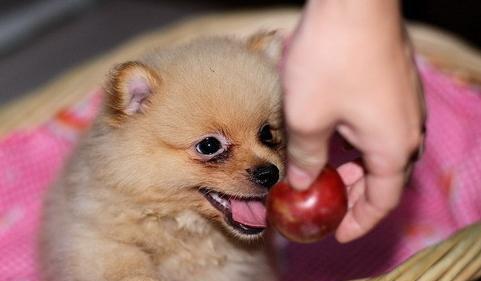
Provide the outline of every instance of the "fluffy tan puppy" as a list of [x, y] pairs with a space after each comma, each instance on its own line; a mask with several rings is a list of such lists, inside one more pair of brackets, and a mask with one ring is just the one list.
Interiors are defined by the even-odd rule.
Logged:
[[107, 281], [273, 280], [273, 272], [268, 263], [262, 237], [265, 227], [265, 210], [263, 203], [269, 188], [281, 178], [284, 172], [284, 138], [282, 134], [280, 88], [275, 58], [278, 54], [279, 41], [273, 33], [263, 33], [243, 41], [230, 38], [201, 39], [174, 49], [155, 52], [138, 61], [124, 63], [117, 66], [109, 74], [105, 88], [107, 93], [104, 109], [72, 158], [63, 175], [49, 193], [46, 201], [41, 238], [41, 256], [43, 281]]

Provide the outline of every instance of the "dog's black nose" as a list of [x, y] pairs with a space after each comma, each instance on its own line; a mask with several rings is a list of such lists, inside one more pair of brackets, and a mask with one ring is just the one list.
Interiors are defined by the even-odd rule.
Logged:
[[279, 179], [279, 170], [275, 165], [271, 164], [270, 165], [260, 166], [256, 167], [252, 169], [248, 169], [251, 179], [253, 182], [262, 186], [268, 188], [272, 187]]

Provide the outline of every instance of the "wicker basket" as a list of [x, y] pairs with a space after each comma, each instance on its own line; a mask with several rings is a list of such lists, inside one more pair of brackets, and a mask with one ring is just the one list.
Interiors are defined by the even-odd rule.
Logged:
[[[88, 91], [100, 84], [109, 68], [115, 63], [136, 57], [154, 47], [178, 44], [199, 36], [217, 34], [230, 34], [234, 33], [244, 36], [261, 29], [292, 29], [300, 15], [295, 9], [278, 9], [274, 10], [237, 13], [208, 16], [176, 24], [167, 28], [140, 36], [112, 51], [102, 55], [75, 68], [56, 78], [49, 83], [28, 93], [25, 97], [0, 108], [0, 136], [15, 129], [32, 127], [51, 118], [53, 113], [82, 99]], [[442, 243], [423, 250], [392, 271], [382, 276], [363, 280], [439, 280], [448, 281], [472, 280], [481, 277], [481, 224], [475, 224], [457, 233]], [[466, 81], [481, 85], [481, 53], [450, 35], [423, 25], [410, 24], [409, 31], [417, 51], [438, 67]]]

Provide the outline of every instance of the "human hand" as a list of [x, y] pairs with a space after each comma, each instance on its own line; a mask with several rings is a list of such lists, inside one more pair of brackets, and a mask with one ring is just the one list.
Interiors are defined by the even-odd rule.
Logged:
[[341, 242], [347, 242], [362, 236], [372, 228], [398, 204], [402, 193], [402, 188], [412, 163], [411, 158], [421, 145], [423, 136], [424, 108], [421, 85], [417, 74], [409, 41], [404, 31], [397, 1], [375, 0], [363, 1], [341, 0], [311, 0], [307, 4], [300, 24], [290, 40], [283, 62], [282, 79], [285, 92], [284, 100], [286, 124], [288, 135], [288, 159], [287, 179], [295, 189], [306, 189], [327, 162], [327, 142], [335, 130], [362, 153], [364, 168], [352, 162], [339, 167], [339, 171], [348, 187], [350, 208], [336, 232], [336, 238]]

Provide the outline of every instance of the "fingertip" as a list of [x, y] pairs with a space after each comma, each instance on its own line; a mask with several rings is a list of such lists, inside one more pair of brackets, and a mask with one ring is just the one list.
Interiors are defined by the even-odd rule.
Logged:
[[341, 177], [345, 185], [349, 186], [352, 185], [364, 177], [364, 170], [362, 166], [355, 162], [348, 162], [344, 164], [343, 164], [337, 168], [337, 170]]
[[346, 214], [346, 215], [341, 223], [337, 229], [335, 233], [335, 237], [338, 242], [342, 244], [348, 243], [362, 236], [364, 233], [362, 229], [359, 224], [355, 221], [351, 213]]
[[298, 190], [305, 190], [311, 185], [314, 180], [314, 177], [304, 170], [300, 168], [294, 164], [289, 164], [287, 170], [287, 180], [290, 186]]
[[345, 233], [342, 232], [338, 230], [335, 233], [335, 239], [336, 239], [338, 243], [343, 244], [345, 244], [351, 242], [352, 240], [348, 238], [345, 234]]
[[287, 181], [294, 189], [301, 190], [307, 189], [314, 181], [319, 174], [321, 170], [325, 165], [327, 160], [327, 144], [322, 140], [326, 137], [323, 135], [309, 135], [295, 134], [291, 132], [288, 142], [287, 153]]

